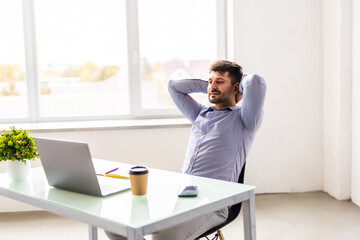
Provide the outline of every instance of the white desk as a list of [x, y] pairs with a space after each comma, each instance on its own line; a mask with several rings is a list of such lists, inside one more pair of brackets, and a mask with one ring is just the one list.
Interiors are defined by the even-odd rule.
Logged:
[[[256, 240], [254, 187], [246, 185], [187, 175], [155, 169], [149, 169], [148, 194], [144, 197], [133, 197], [130, 190], [106, 197], [96, 197], [72, 192], [51, 187], [48, 184], [42, 168], [33, 168], [26, 182], [11, 182], [6, 174], [0, 174], [0, 195], [8, 197], [32, 205], [53, 213], [81, 221], [89, 225], [89, 239], [97, 240], [97, 228], [102, 228], [118, 234], [126, 236], [131, 240], [142, 240], [144, 235], [156, 232], [215, 210], [238, 203], [243, 202], [244, 231], [246, 240]], [[177, 189], [179, 185], [188, 185], [190, 184], [198, 185], [198, 196], [194, 198], [177, 198]], [[95, 160], [95, 166], [102, 172], [118, 166], [122, 169], [130, 169], [130, 165], [100, 160]]]

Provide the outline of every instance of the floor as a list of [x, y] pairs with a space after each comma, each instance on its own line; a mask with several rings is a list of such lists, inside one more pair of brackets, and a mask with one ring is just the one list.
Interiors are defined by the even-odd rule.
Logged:
[[[345, 240], [360, 240], [360, 208], [349, 201], [338, 201], [327, 194], [323, 192], [311, 192], [309, 193], [270, 194], [256, 195], [256, 211], [257, 239], [262, 240], [283, 240], [287, 239], [292, 240], [330, 240], [334, 239]], [[88, 235], [87, 225], [76, 221], [45, 212], [40, 211], [36, 212], [0, 213], [0, 239], [12, 240], [29, 239], [43, 240], [48, 239], [56, 240], [65, 239], [69, 240], [76, 239], [87, 239]], [[243, 228], [242, 217], [239, 218], [223, 229], [223, 234], [227, 240], [243, 239]], [[103, 240], [107, 239], [103, 231], [99, 229], [99, 239]]]

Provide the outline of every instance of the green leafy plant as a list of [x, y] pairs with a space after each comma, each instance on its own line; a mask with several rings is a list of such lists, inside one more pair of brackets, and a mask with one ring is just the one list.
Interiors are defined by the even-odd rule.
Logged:
[[4, 130], [0, 137], [0, 161], [5, 161], [9, 160], [16, 161], [23, 161], [26, 165], [26, 159], [33, 160], [39, 157], [35, 143], [33, 137], [29, 137], [29, 133], [27, 130], [17, 129], [13, 126], [10, 131]]

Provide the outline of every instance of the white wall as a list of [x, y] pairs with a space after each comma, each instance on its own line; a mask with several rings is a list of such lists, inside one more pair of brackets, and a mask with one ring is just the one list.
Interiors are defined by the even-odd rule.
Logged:
[[256, 72], [263, 76], [267, 82], [268, 90], [265, 105], [265, 116], [263, 124], [256, 138], [248, 160], [246, 176], [248, 183], [256, 185], [258, 192], [292, 192], [321, 190], [323, 186], [323, 176], [322, 99], [322, 80], [323, 76], [322, 53], [322, 0], [270, 0], [235, 0], [234, 5], [234, 57], [237, 62], [244, 67], [244, 71], [249, 73]]
[[37, 134], [38, 136], [59, 138], [64, 139], [70, 139], [88, 142], [91, 153], [93, 157], [114, 161], [118, 161], [133, 164], [145, 165], [150, 167], [174, 171], [179, 171], [184, 158], [188, 140], [190, 128], [168, 128], [148, 129], [143, 129], [116, 130], [102, 131], [80, 132], [71, 132], [41, 133]]
[[333, 196], [338, 199], [350, 199], [351, 174], [351, 94], [352, 66], [351, 27], [352, 17], [351, 0], [325, 0], [323, 9], [324, 49], [324, 122], [324, 190]]
[[360, 62], [360, 0], [354, 0], [353, 3], [353, 61], [353, 75], [352, 98], [353, 102], [352, 107], [352, 141], [353, 139], [352, 146], [351, 183], [351, 197], [353, 202], [360, 206], [360, 123], [360, 68], [359, 70]]

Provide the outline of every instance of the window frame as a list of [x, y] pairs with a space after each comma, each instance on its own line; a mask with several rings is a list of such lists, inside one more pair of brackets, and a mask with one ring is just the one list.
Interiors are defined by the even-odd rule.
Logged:
[[[127, 46], [128, 58], [130, 114], [120, 115], [110, 115], [78, 116], [56, 117], [40, 117], [40, 93], [39, 89], [37, 55], [36, 28], [35, 21], [34, 0], [22, 0], [23, 22], [25, 53], [26, 74], [28, 101], [28, 108], [29, 116], [25, 118], [11, 119], [0, 119], [0, 123], [17, 122], [44, 122], [67, 121], [75, 121], [129, 119], [147, 119], [160, 118], [179, 117], [183, 115], [176, 109], [142, 109], [141, 102], [142, 104], [141, 88], [141, 76], [139, 34], [138, 0], [125, 0], [126, 8]], [[226, 15], [227, 9], [226, 4], [226, 0], [216, 0], [216, 15], [217, 23], [216, 27], [217, 37], [217, 57], [220, 59], [227, 59], [227, 22]]]

